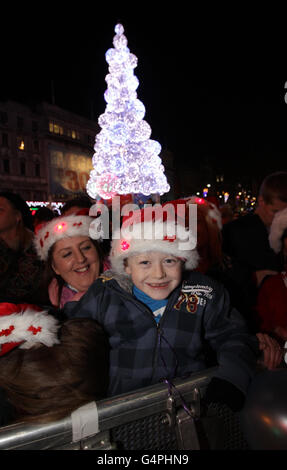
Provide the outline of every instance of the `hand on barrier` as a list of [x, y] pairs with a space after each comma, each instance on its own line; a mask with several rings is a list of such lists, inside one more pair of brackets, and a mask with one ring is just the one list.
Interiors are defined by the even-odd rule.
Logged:
[[262, 353], [262, 360], [260, 357], [260, 363], [265, 367], [270, 370], [274, 369], [279, 366], [283, 359], [284, 352], [284, 348], [281, 348], [278, 342], [273, 338], [267, 334], [263, 333], [257, 333], [256, 335], [259, 341], [259, 348]]

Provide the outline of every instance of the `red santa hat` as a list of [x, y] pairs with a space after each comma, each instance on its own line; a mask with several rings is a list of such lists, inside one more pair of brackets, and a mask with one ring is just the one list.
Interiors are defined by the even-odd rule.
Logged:
[[59, 216], [46, 223], [36, 227], [34, 244], [37, 252], [41, 260], [47, 260], [49, 250], [53, 245], [56, 242], [64, 238], [79, 236], [85, 236], [90, 237], [90, 233], [89, 231], [90, 225], [94, 218], [86, 215], [71, 215], [67, 216]]
[[205, 198], [201, 198], [196, 196], [192, 196], [185, 199], [184, 199], [187, 205], [191, 204], [195, 204], [202, 205], [208, 208], [207, 215], [209, 217], [210, 221], [216, 224], [218, 229], [222, 230], [223, 225], [222, 224], [222, 218], [221, 213], [216, 204], [211, 201], [212, 200], [208, 200]]
[[270, 228], [269, 239], [269, 243], [271, 247], [275, 253], [279, 253], [282, 249], [282, 242], [283, 242], [282, 238], [283, 234], [287, 228], [287, 208], [281, 210], [275, 214]]
[[[186, 269], [194, 269], [197, 265], [199, 260], [199, 256], [196, 249], [196, 233], [192, 233], [189, 229], [185, 216], [186, 206], [182, 201], [172, 201], [162, 206], [159, 205], [146, 207], [140, 210], [137, 210], [128, 215], [123, 217], [121, 229], [113, 233], [110, 257], [112, 270], [120, 274], [125, 274], [124, 260], [131, 256], [145, 252], [158, 251], [172, 255], [183, 260]], [[182, 210], [178, 210], [180, 205]], [[174, 207], [174, 212], [170, 209]]]
[[14, 348], [18, 346], [23, 349], [28, 349], [37, 343], [41, 343], [49, 347], [59, 343], [57, 336], [59, 325], [58, 321], [46, 311], [37, 306], [28, 304], [14, 304], [4, 302], [0, 304], [0, 356], [5, 354]]

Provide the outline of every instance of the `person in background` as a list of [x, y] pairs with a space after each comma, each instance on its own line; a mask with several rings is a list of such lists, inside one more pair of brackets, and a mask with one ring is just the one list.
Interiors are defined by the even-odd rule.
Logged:
[[[197, 248], [199, 255], [199, 262], [195, 270], [200, 272], [223, 284], [229, 294], [231, 303], [233, 306], [238, 295], [237, 286], [227, 274], [231, 264], [231, 259], [222, 252], [222, 230], [221, 213], [215, 206], [205, 199], [192, 196], [183, 200], [186, 204], [188, 210], [189, 204], [197, 204]], [[276, 340], [265, 332], [259, 327], [253, 331], [256, 335], [259, 341], [259, 347], [263, 354], [262, 360], [265, 367], [272, 370], [281, 364], [283, 356], [283, 352]]]
[[19, 194], [8, 192], [0, 192], [0, 301], [5, 302], [27, 302], [38, 303], [39, 297], [39, 288], [43, 270], [43, 263], [39, 260], [33, 245], [34, 236], [33, 229], [33, 219], [29, 207]]
[[35, 306], [6, 304], [0, 304], [0, 330], [7, 329], [8, 324], [12, 334], [0, 337], [0, 414], [0, 421], [2, 425], [20, 422], [46, 423], [66, 417], [77, 408], [92, 401], [105, 398], [108, 386], [109, 352], [108, 341], [103, 330], [95, 321], [88, 319], [78, 319], [66, 321], [61, 323], [46, 311], [35, 310]]
[[100, 242], [91, 238], [89, 232], [91, 222], [95, 219], [85, 215], [71, 215], [57, 217], [43, 226], [41, 225], [35, 236], [35, 247], [39, 257], [45, 263], [44, 282], [43, 290], [49, 294], [49, 300], [53, 306], [62, 308], [66, 302], [79, 300], [103, 270], [103, 257], [101, 249]]
[[[199, 261], [196, 270], [216, 280], [224, 285], [230, 297], [230, 301], [232, 305], [236, 305], [236, 300], [240, 294], [237, 289], [237, 285], [232, 280], [228, 274], [231, 265], [231, 261], [229, 257], [222, 252], [222, 230], [221, 213], [216, 207], [205, 199], [193, 196], [184, 200], [188, 208], [189, 204], [197, 204], [197, 248], [199, 255]], [[269, 369], [274, 369], [282, 364], [283, 352], [278, 342], [258, 325], [254, 331], [259, 341], [259, 347], [263, 354], [262, 360], [265, 367]]]
[[87, 195], [83, 194], [81, 195], [76, 197], [68, 200], [63, 206], [61, 210], [61, 215], [65, 215], [66, 216], [75, 214], [82, 215], [89, 215], [89, 210], [93, 203]]
[[234, 297], [234, 305], [244, 316], [250, 328], [254, 331], [257, 327], [256, 322], [256, 318], [254, 310], [257, 296], [257, 290], [265, 276], [276, 274], [282, 270], [282, 259], [270, 248], [268, 237], [272, 221], [275, 213], [287, 207], [287, 172], [281, 171], [267, 176], [261, 184], [258, 197], [258, 204], [254, 213], [245, 215], [236, 220], [224, 225], [222, 231], [223, 243], [222, 248], [224, 253], [230, 257], [231, 263], [230, 267], [225, 273], [230, 277], [230, 281], [236, 285], [237, 297]]
[[256, 306], [256, 311], [258, 315], [261, 329], [276, 337], [283, 345], [287, 340], [287, 208], [276, 213], [271, 225], [269, 237], [270, 246], [282, 259], [282, 264], [283, 268], [280, 273], [266, 277], [260, 287], [258, 294]]
[[43, 206], [38, 209], [33, 217], [33, 226], [35, 231], [35, 227], [39, 225], [44, 222], [47, 222], [51, 220], [56, 217], [56, 215], [50, 208], [46, 206]]
[[229, 204], [225, 204], [219, 208], [221, 214], [222, 220], [222, 225], [232, 221], [235, 217], [234, 216], [234, 212], [232, 208]]

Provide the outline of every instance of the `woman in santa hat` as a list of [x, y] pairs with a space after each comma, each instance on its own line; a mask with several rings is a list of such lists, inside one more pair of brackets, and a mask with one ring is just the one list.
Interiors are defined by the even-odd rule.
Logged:
[[104, 269], [103, 256], [99, 240], [91, 238], [89, 230], [92, 221], [95, 219], [86, 215], [71, 214], [58, 217], [43, 225], [36, 228], [35, 245], [39, 258], [46, 263], [46, 267], [44, 275], [44, 290], [48, 288], [49, 299], [53, 306], [62, 308], [67, 301], [75, 301], [80, 299], [90, 286]]

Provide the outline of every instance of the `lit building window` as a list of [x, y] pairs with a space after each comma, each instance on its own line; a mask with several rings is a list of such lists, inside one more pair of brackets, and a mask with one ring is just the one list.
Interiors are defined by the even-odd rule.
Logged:
[[25, 149], [25, 145], [24, 140], [20, 140], [18, 147], [19, 150], [24, 150]]
[[49, 123], [49, 131], [52, 133], [56, 134], [63, 135], [64, 133], [63, 127], [58, 124], [51, 121]]
[[79, 135], [77, 131], [73, 129], [67, 129], [67, 133], [68, 137], [71, 137], [73, 139], [79, 139]]

